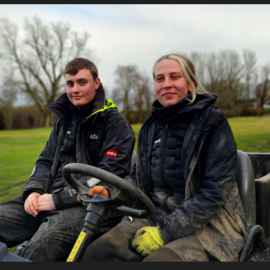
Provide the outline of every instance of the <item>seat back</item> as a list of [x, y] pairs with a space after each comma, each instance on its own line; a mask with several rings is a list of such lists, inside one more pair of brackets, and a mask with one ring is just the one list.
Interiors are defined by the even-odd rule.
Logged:
[[244, 210], [246, 218], [247, 224], [249, 227], [255, 225], [256, 223], [256, 200], [255, 185], [255, 181], [254, 172], [251, 160], [248, 155], [244, 152], [237, 150], [238, 161], [237, 164], [237, 169], [235, 178], [238, 186], [240, 196]]
[[134, 164], [136, 163], [137, 155], [135, 151], [133, 150], [131, 161], [131, 164], [130, 173], [132, 173]]

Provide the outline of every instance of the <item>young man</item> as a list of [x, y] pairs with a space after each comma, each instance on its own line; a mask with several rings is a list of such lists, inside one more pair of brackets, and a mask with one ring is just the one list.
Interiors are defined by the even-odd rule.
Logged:
[[[130, 172], [131, 160], [135, 140], [133, 131], [126, 119], [119, 113], [112, 100], [106, 99], [102, 85], [99, 78], [96, 66], [87, 59], [77, 58], [67, 64], [65, 70], [66, 92], [47, 107], [58, 116], [48, 140], [34, 167], [32, 174], [22, 194], [13, 200], [0, 204], [0, 241], [6, 243], [8, 247], [16, 246], [24, 241], [29, 240], [25, 248], [21, 251], [20, 256], [32, 261], [65, 261], [83, 227], [86, 209], [77, 199], [77, 192], [67, 184], [62, 175], [62, 168], [69, 163], [80, 163], [89, 164], [111, 172], [121, 177], [125, 177]], [[88, 176], [79, 175], [78, 178], [80, 182], [90, 188], [98, 184], [99, 180]], [[108, 230], [119, 221], [121, 217], [111, 217], [107, 225], [99, 230], [100, 234]], [[101, 192], [110, 193], [109, 189], [104, 188]]]

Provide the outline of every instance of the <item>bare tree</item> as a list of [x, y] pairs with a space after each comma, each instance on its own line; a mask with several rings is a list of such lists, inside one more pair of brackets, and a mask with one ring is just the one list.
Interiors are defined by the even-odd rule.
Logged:
[[116, 79], [115, 81], [117, 86], [113, 90], [113, 99], [116, 103], [120, 104], [122, 110], [122, 114], [131, 122], [142, 122], [151, 111], [151, 106], [153, 101], [155, 97], [154, 91], [149, 78], [143, 72], [139, 71], [137, 65], [133, 65], [121, 66], [121, 65], [116, 68], [115, 75], [116, 73]]
[[131, 97], [132, 99], [131, 94], [138, 81], [139, 75], [136, 65], [130, 65], [124, 66], [118, 65], [115, 72], [116, 76], [116, 80], [115, 81], [117, 86], [113, 90], [113, 94], [115, 102], [120, 102], [123, 108], [122, 113], [126, 119], [128, 115], [131, 110], [132, 104]]
[[218, 97], [216, 104], [226, 113], [231, 115], [235, 115], [239, 114], [242, 108], [237, 104], [242, 97], [243, 85], [241, 81], [243, 77], [243, 65], [240, 56], [235, 51], [231, 50], [224, 50], [217, 53], [210, 53], [207, 58], [206, 66], [208, 78], [207, 79], [206, 87], [210, 92], [215, 93]]
[[3, 79], [2, 85], [0, 91], [0, 108], [2, 112], [4, 125], [4, 129], [10, 130], [12, 129], [13, 117], [13, 107], [17, 97], [17, 87], [12, 72], [6, 74]]
[[256, 78], [257, 72], [256, 63], [257, 61], [255, 52], [254, 52], [250, 50], [244, 49], [243, 53], [244, 63], [245, 85], [246, 90], [245, 93], [247, 100], [249, 101], [251, 97], [251, 91], [253, 88], [255, 81], [256, 83]]
[[224, 89], [223, 83], [224, 81], [224, 64], [222, 58], [220, 54], [213, 53], [209, 53], [207, 59], [206, 64], [206, 68], [208, 77], [207, 86], [210, 92], [218, 94], [219, 93]]
[[192, 52], [189, 57], [195, 68], [196, 74], [196, 76], [201, 84], [204, 86], [206, 82], [206, 62], [207, 60], [206, 55], [207, 57], [206, 53], [194, 52]]
[[261, 115], [264, 115], [264, 104], [269, 101], [270, 101], [270, 64], [267, 64], [261, 67], [261, 83], [257, 85], [256, 90], [256, 97], [258, 101], [259, 105], [261, 109]]
[[221, 52], [221, 56], [223, 60], [224, 64], [224, 79], [226, 80], [228, 88], [234, 92], [234, 97], [233, 97], [236, 101], [236, 97], [241, 95], [242, 88], [238, 86], [240, 86], [240, 81], [243, 76], [243, 65], [241, 61], [240, 57], [238, 53], [232, 50], [225, 50]]
[[138, 79], [135, 85], [134, 90], [133, 106], [134, 110], [138, 115], [138, 117], [135, 117], [139, 120], [136, 122], [142, 123], [147, 116], [151, 111], [151, 105], [155, 98], [155, 95], [154, 88], [150, 82], [150, 78], [140, 73], [138, 75]]
[[15, 70], [19, 78], [17, 81], [17, 89], [27, 94], [32, 99], [39, 109], [43, 116], [43, 127], [49, 126], [50, 112], [45, 108], [63, 92], [63, 85], [61, 85], [61, 79], [64, 73], [64, 66], [71, 60], [77, 57], [91, 56], [92, 52], [86, 48], [88, 42], [89, 34], [85, 32], [81, 34], [77, 32], [72, 31], [69, 25], [59, 22], [46, 24], [36, 17], [30, 20], [25, 19], [24, 28], [24, 34], [25, 38], [21, 43], [19, 40], [19, 33], [17, 25], [11, 22], [7, 19], [1, 19], [0, 24], [0, 46], [1, 58], [9, 64], [10, 68]]

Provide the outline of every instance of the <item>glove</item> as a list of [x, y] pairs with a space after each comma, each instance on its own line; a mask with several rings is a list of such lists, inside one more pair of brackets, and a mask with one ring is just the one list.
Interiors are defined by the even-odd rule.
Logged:
[[136, 234], [131, 243], [133, 248], [136, 249], [136, 252], [141, 254], [141, 256], [145, 257], [147, 256], [164, 244], [164, 242], [162, 238], [159, 230], [157, 227], [145, 226], [144, 226], [136, 232]]
[[[101, 186], [95, 186], [89, 190], [87, 194], [87, 195], [92, 197], [93, 196], [96, 194], [99, 194], [104, 196], [108, 198], [109, 198], [109, 193], [106, 188], [105, 188]], [[76, 201], [81, 202], [81, 200], [78, 194], [77, 199], [78, 200]], [[89, 204], [87, 203], [82, 202], [84, 206], [86, 206]]]
[[104, 196], [108, 198], [109, 198], [109, 193], [106, 188], [105, 188], [102, 186], [95, 186], [89, 190], [87, 194], [92, 197], [93, 196], [96, 194], [99, 194]]

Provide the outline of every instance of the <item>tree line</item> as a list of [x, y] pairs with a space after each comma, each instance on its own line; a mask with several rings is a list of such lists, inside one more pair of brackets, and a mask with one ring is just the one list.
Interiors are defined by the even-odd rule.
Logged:
[[[24, 38], [21, 38], [21, 28], [7, 19], [0, 19], [0, 54], [2, 75], [0, 90], [0, 129], [43, 127], [51, 126], [54, 118], [46, 107], [65, 91], [65, 87], [60, 83], [63, 76], [65, 64], [76, 57], [95, 58], [89, 42], [90, 33], [86, 32], [80, 33], [71, 29], [69, 25], [59, 22], [46, 24], [36, 17], [30, 19], [26, 19], [23, 25]], [[188, 54], [182, 53], [192, 61], [195, 67], [197, 76], [202, 85], [210, 92], [217, 95], [216, 105], [229, 117], [244, 115], [261, 115], [265, 113], [264, 105], [270, 102], [270, 64], [258, 65], [256, 54], [253, 50], [244, 49], [241, 54], [233, 50], [224, 50], [217, 52], [192, 52]], [[137, 65], [118, 65], [115, 71], [115, 87], [111, 89], [109, 98], [113, 99], [123, 115], [127, 118], [130, 123], [141, 123], [152, 110], [152, 103], [155, 99], [153, 79], [148, 77]], [[14, 108], [14, 103], [19, 94], [24, 94], [30, 105], [26, 108]], [[20, 121], [27, 124], [19, 125], [20, 116], [29, 120]]]
[[[260, 66], [257, 63], [256, 53], [252, 50], [244, 49], [241, 55], [233, 50], [224, 50], [217, 52], [206, 53], [194, 52], [190, 54], [190, 58], [193, 62], [197, 71], [197, 75], [199, 79], [208, 91], [217, 95], [218, 98], [216, 103], [218, 107], [224, 111], [227, 116], [237, 116], [251, 113], [252, 109], [256, 113], [262, 115], [265, 113], [264, 104], [267, 104], [270, 100], [270, 63]], [[256, 110], [253, 108], [259, 108]]]

